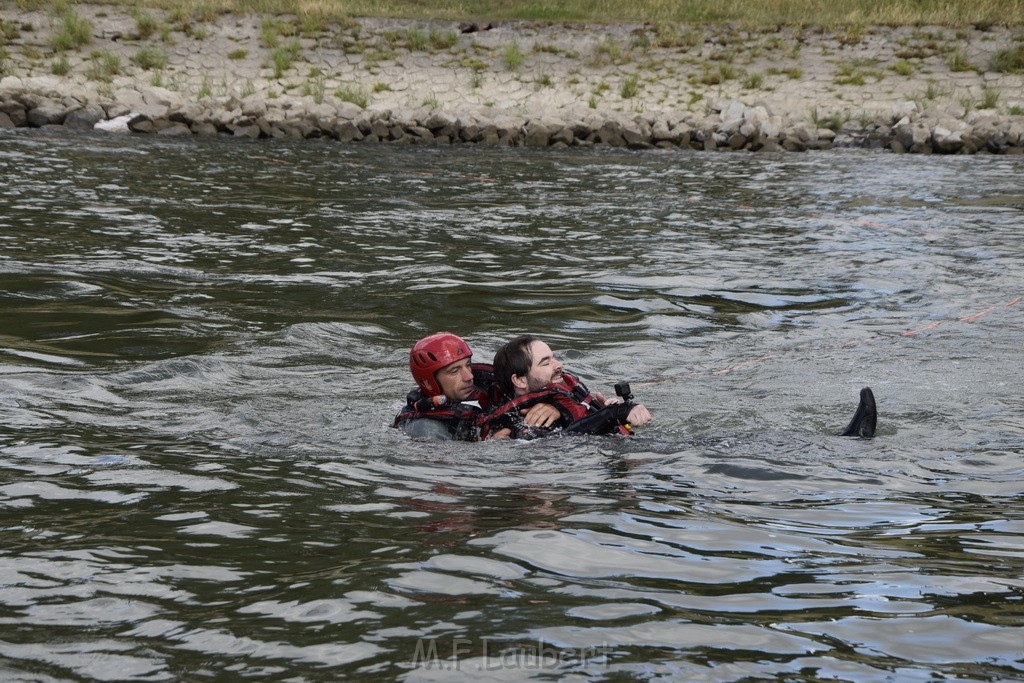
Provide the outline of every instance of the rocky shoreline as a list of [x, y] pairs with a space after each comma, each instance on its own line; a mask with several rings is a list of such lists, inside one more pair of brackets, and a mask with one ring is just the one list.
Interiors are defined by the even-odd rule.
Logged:
[[[1024, 40], [1006, 29], [972, 29], [955, 34], [911, 29], [876, 29], [854, 37], [779, 29], [771, 35], [710, 28], [673, 41], [658, 37], [664, 29], [648, 26], [557, 27], [525, 25], [455, 27], [451, 25], [377, 20], [295, 34], [284, 43], [292, 58], [284, 68], [273, 62], [281, 52], [267, 37], [267, 17], [220, 17], [197, 29], [173, 28], [171, 15], [161, 15], [163, 38], [143, 35], [141, 18], [114, 9], [83, 5], [90, 31], [86, 46], [75, 52], [52, 49], [61, 19], [36, 12], [0, 10], [6, 35], [0, 81], [0, 128], [59, 128], [179, 136], [309, 139], [402, 144], [472, 144], [562, 148], [607, 145], [637, 149], [668, 148], [701, 150], [800, 151], [855, 147], [915, 153], [1024, 153], [1024, 74], [957, 69], [957, 64], [988, 64]], [[142, 53], [163, 55], [159, 70], [139, 59]], [[102, 61], [116, 66], [98, 74]]]
[[845, 126], [838, 131], [817, 127], [809, 122], [786, 123], [762, 107], [749, 107], [734, 101], [723, 111], [676, 121], [638, 116], [623, 121], [595, 115], [587, 120], [565, 121], [556, 118], [502, 119], [456, 118], [437, 110], [418, 118], [396, 117], [389, 112], [363, 112], [344, 107], [316, 110], [274, 107], [258, 96], [247, 101], [227, 100], [209, 106], [160, 104], [161, 93], [145, 92], [150, 104], [135, 105], [84, 102], [71, 98], [56, 99], [36, 92], [21, 92], [0, 101], [0, 127], [60, 128], [177, 136], [230, 136], [238, 138], [327, 138], [344, 142], [382, 142], [406, 144], [470, 144], [561, 148], [605, 145], [635, 149], [671, 148], [710, 151], [802, 151], [847, 148], [884, 149], [899, 153], [1024, 154], [1024, 122], [981, 115], [963, 120], [922, 111], [912, 102], [865, 127]]

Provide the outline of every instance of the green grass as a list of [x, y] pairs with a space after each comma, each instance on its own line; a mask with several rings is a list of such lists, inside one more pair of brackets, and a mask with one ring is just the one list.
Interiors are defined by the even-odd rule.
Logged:
[[90, 22], [77, 16], [70, 8], [63, 13], [60, 25], [53, 39], [53, 47], [57, 52], [69, 51], [83, 46], [91, 42], [93, 26]]
[[72, 65], [66, 56], [60, 54], [60, 56], [51, 61], [51, 71], [54, 75], [61, 76], [67, 75], [72, 70]]
[[622, 49], [614, 37], [610, 35], [607, 35], [594, 45], [592, 54], [587, 60], [588, 64], [595, 67], [605, 66], [619, 62], [622, 58]]
[[337, 98], [343, 101], [355, 104], [361, 108], [365, 109], [369, 102], [369, 95], [365, 90], [359, 87], [346, 87], [335, 90], [334, 94]]
[[848, 118], [845, 113], [834, 112], [827, 115], [820, 114], [816, 107], [811, 112], [811, 119], [816, 127], [829, 129], [836, 132], [840, 129]]
[[[832, 28], [842, 27], [854, 39], [865, 25], [927, 26], [1024, 25], [1024, 5], [1018, 0], [979, 0], [975, 2], [941, 2], [925, 0], [788, 0], [784, 2], [772, 0], [637, 0], [627, 3], [595, 2], [591, 0], [562, 0], [558, 2], [509, 2], [505, 0], [392, 0], [383, 3], [378, 0], [110, 0], [125, 7], [155, 8], [186, 12], [200, 21], [208, 21], [224, 13], [242, 14], [256, 12], [297, 17], [300, 24], [307, 22], [318, 27], [351, 22], [351, 17], [381, 17], [462, 21], [475, 17], [492, 21], [523, 20], [542, 22], [646, 22], [695, 26], [730, 23], [749, 28], [769, 29], [778, 25], [803, 26], [810, 24]], [[663, 29], [662, 41], [674, 40], [669, 31]]]
[[87, 78], [103, 83], [112, 83], [113, 77], [121, 73], [121, 63], [120, 56], [114, 53], [103, 51], [97, 51], [92, 54], [90, 59], [91, 61], [90, 65], [86, 72]]
[[293, 40], [289, 45], [275, 49], [271, 55], [271, 68], [273, 69], [275, 78], [280, 79], [291, 67], [294, 61], [298, 59], [301, 48], [297, 40]]
[[213, 96], [213, 90], [207, 75], [204, 75], [200, 87], [197, 92], [196, 98], [200, 100], [209, 98]]
[[161, 27], [160, 22], [150, 14], [139, 9], [135, 8], [132, 13], [137, 25], [137, 37], [141, 39], [147, 39], [151, 37], [155, 34], [160, 31]]
[[260, 33], [261, 43], [267, 48], [272, 50], [278, 48], [281, 38], [295, 35], [295, 26], [289, 22], [274, 18], [265, 18], [261, 23]]
[[978, 108], [985, 109], [996, 109], [1000, 98], [1000, 92], [998, 89], [991, 87], [986, 87], [983, 92], [983, 96]]
[[674, 22], [657, 22], [654, 27], [653, 45], [660, 48], [675, 48], [683, 50], [687, 50], [703, 42], [704, 38], [703, 31], [692, 28], [681, 28]]
[[524, 60], [524, 56], [520, 47], [517, 41], [513, 41], [505, 45], [502, 54], [503, 61], [506, 67], [510, 70], [517, 70], [521, 67]]
[[428, 37], [428, 41], [432, 49], [439, 50], [447, 50], [455, 47], [458, 43], [458, 34], [454, 31], [442, 31], [436, 28], [431, 30]]
[[20, 37], [20, 32], [17, 26], [12, 23], [7, 23], [0, 19], [0, 47], [4, 46], [7, 41], [14, 40]]
[[634, 97], [639, 93], [640, 85], [638, 77], [634, 74], [630, 74], [624, 79], [620, 89], [620, 96], [624, 99], [630, 99]]
[[428, 44], [427, 38], [416, 26], [410, 26], [406, 33], [406, 38], [408, 49], [412, 51], [424, 51]]
[[326, 91], [326, 76], [320, 69], [314, 68], [310, 70], [308, 81], [303, 85], [303, 95], [312, 98], [315, 103], [320, 104], [324, 102]]
[[1024, 43], [1020, 43], [1015, 46], [1001, 50], [994, 55], [990, 61], [989, 68], [992, 71], [1004, 73], [1020, 73], [1024, 72]]
[[848, 85], [861, 86], [867, 83], [867, 78], [872, 78], [876, 81], [884, 79], [884, 72], [878, 70], [870, 69], [855, 60], [854, 62], [840, 65], [836, 75], [832, 81], [837, 85]]
[[965, 52], [961, 49], [956, 49], [948, 56], [948, 64], [951, 71], [956, 72], [976, 71], [977, 67], [968, 60]]
[[901, 76], [908, 77], [913, 75], [917, 72], [918, 68], [913, 62], [903, 59], [889, 66], [888, 69]]
[[158, 70], [166, 67], [168, 59], [166, 53], [159, 49], [151, 46], [144, 46], [138, 50], [132, 58], [132, 61], [143, 70]]
[[934, 80], [929, 80], [928, 84], [925, 90], [921, 95], [922, 98], [927, 101], [933, 101], [946, 94], [946, 92], [941, 88], [938, 85]]
[[803, 72], [801, 68], [793, 66], [795, 67], [782, 68], [774, 67], [769, 68], [767, 72], [770, 75], [784, 75], [793, 80], [800, 80], [803, 76]]

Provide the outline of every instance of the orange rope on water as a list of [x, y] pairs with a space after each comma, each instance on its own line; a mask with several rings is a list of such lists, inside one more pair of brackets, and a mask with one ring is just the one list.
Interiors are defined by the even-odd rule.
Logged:
[[[952, 322], [970, 323], [996, 310], [1011, 308], [1021, 302], [1023, 297], [1019, 296], [1004, 304], [996, 304], [976, 313], [961, 317], [935, 321], [922, 327], [894, 334], [881, 334], [857, 340], [849, 341], [832, 348], [839, 349], [875, 342], [879, 340], [913, 336], [936, 328], [945, 323]], [[695, 371], [668, 376], [641, 383], [636, 383], [634, 387], [641, 388], [672, 380], [676, 380], [696, 377], [725, 375], [762, 362], [782, 358], [784, 354], [767, 354], [728, 367], [715, 370], [703, 371]], [[795, 349], [793, 353], [803, 350]]]

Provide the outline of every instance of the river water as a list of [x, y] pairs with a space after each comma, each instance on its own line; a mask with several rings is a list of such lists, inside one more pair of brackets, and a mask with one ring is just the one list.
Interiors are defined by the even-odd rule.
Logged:
[[[407, 147], [82, 136], [8, 130], [0, 138], [0, 681], [288, 680], [473, 681], [1024, 680], [1024, 324], [1024, 158], [899, 156], [861, 151], [777, 155]], [[418, 337], [444, 328], [466, 336], [483, 362], [516, 333], [535, 332], [596, 390], [626, 379], [656, 417], [638, 435], [474, 444], [415, 442], [388, 426], [409, 388], [407, 350]], [[872, 386], [879, 405], [879, 436], [871, 440], [834, 437], [853, 413], [861, 386]]]

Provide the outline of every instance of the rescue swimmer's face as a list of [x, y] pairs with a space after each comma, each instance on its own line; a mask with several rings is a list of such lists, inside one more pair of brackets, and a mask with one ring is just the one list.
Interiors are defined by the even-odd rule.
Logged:
[[450, 401], [460, 402], [468, 399], [472, 393], [474, 385], [474, 379], [471, 367], [471, 358], [464, 358], [442, 368], [436, 373], [435, 377], [442, 392]]
[[529, 350], [532, 362], [530, 370], [525, 378], [525, 393], [538, 391], [549, 384], [562, 381], [562, 370], [564, 365], [556, 359], [550, 347], [544, 342], [537, 340], [531, 344]]

